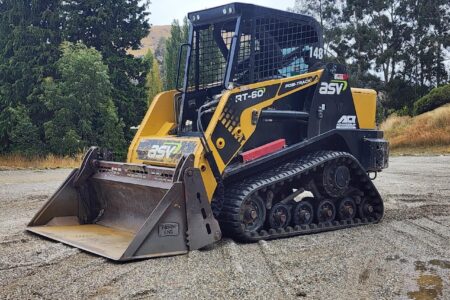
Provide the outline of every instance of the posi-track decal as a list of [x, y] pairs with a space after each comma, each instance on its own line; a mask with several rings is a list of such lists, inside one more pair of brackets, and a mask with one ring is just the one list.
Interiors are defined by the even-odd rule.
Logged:
[[305, 78], [293, 80], [294, 81], [289, 81], [283, 84], [282, 85], [278, 94], [278, 95], [282, 95], [297, 89], [308, 84], [312, 82], [315, 82], [318, 78], [318, 76], [311, 76]]

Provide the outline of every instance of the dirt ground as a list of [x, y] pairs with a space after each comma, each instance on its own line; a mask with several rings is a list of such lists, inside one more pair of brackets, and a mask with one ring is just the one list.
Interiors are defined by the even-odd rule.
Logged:
[[239, 244], [227, 239], [206, 250], [192, 252], [187, 255], [121, 264], [112, 262], [24, 232], [26, 223], [68, 174], [70, 170], [34, 171], [0, 171], [0, 298], [28, 299], [33, 298], [53, 299], [66, 298], [146, 299], [151, 298], [176, 299], [207, 298], [249, 298], [364, 299], [450, 299], [450, 156], [431, 157], [394, 157], [388, 170], [380, 174], [375, 182], [385, 200], [386, 216], [380, 224], [351, 229], [253, 244]]

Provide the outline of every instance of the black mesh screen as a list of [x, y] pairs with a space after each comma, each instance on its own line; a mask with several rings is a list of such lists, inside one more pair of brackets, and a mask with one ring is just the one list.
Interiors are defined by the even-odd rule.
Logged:
[[[288, 19], [271, 15], [249, 19], [243, 18], [241, 24], [241, 32], [239, 40], [239, 49], [235, 55], [233, 70], [233, 77], [229, 80], [237, 84], [248, 84], [276, 78], [290, 77], [307, 72], [309, 67], [314, 60], [322, 58], [323, 49], [319, 47], [319, 37], [314, 27], [294, 19]], [[234, 20], [195, 29], [192, 47], [189, 82], [190, 89], [203, 89], [223, 84], [226, 75], [227, 61], [233, 39], [236, 20]]]
[[242, 26], [241, 43], [233, 81], [240, 84], [249, 84], [275, 78], [289, 77], [301, 74], [307, 72], [312, 59], [310, 58], [319, 58], [324, 54], [317, 53], [323, 51], [321, 48], [316, 48], [319, 40], [316, 30], [312, 27], [299, 22], [295, 20], [288, 20], [271, 16], [252, 19], [244, 20]]
[[209, 27], [200, 29], [194, 31], [194, 41], [192, 46], [191, 63], [189, 79], [189, 85], [191, 88], [202, 89], [223, 84], [225, 76], [228, 56], [230, 49], [234, 30], [228, 30], [224, 28], [228, 27], [235, 28], [236, 21], [227, 23], [210, 25]]

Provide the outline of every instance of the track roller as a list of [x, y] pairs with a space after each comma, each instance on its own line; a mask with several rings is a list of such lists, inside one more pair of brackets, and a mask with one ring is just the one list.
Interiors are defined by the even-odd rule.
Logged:
[[314, 218], [314, 209], [312, 204], [307, 200], [302, 200], [294, 206], [293, 213], [293, 224], [296, 225], [307, 225], [311, 224]]
[[334, 220], [336, 216], [336, 208], [333, 202], [329, 200], [323, 200], [317, 205], [316, 212], [316, 219], [318, 223], [321, 223], [330, 222]]
[[290, 224], [291, 218], [291, 207], [285, 204], [281, 203], [276, 203], [272, 208], [269, 213], [268, 219], [270, 227], [276, 229], [280, 228], [284, 228]]
[[339, 220], [352, 220], [356, 215], [357, 211], [356, 204], [352, 197], [345, 197], [339, 202], [338, 211], [337, 210]]

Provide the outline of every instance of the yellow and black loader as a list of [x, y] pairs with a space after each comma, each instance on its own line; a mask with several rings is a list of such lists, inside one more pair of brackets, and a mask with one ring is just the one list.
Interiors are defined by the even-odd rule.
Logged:
[[74, 171], [29, 223], [27, 230], [114, 260], [124, 260], [173, 255], [204, 247], [221, 239], [223, 234], [240, 241], [248, 242], [321, 232], [380, 222], [384, 211], [383, 202], [370, 177], [388, 166], [388, 144], [376, 126], [376, 91], [350, 87], [346, 66], [324, 62], [322, 31], [317, 21], [307, 16], [246, 4], [234, 3], [189, 14], [189, 40], [180, 47], [178, 73], [185, 73], [176, 90], [163, 92], [155, 97], [130, 146], [126, 163], [109, 162], [100, 149], [93, 147], [87, 152], [80, 168]]

